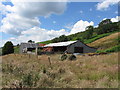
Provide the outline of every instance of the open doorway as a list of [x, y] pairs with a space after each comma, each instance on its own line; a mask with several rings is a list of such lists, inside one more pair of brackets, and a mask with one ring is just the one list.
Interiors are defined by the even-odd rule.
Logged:
[[74, 49], [74, 53], [83, 53], [83, 47], [75, 47]]

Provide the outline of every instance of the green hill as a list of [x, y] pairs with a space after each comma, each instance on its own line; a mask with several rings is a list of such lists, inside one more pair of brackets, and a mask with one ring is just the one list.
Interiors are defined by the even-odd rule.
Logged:
[[120, 47], [119, 43], [120, 41], [120, 37], [118, 36], [120, 33], [120, 32], [115, 32], [117, 33], [114, 33], [110, 35], [103, 38], [101, 38], [93, 42], [88, 44], [88, 45], [93, 47], [98, 48], [98, 52], [113, 52], [120, 51]]
[[38, 42], [40, 43], [42, 43], [46, 44], [59, 42], [68, 41], [80, 40], [87, 44], [99, 39], [109, 35], [116, 32], [119, 32], [120, 28], [120, 22], [111, 23], [113, 22], [111, 22], [107, 24], [102, 24], [101, 26], [101, 23], [110, 20], [108, 19], [105, 20], [101, 22], [100, 23], [98, 27], [96, 28], [95, 28], [92, 26], [90, 26], [86, 27], [86, 30], [82, 32], [80, 32], [70, 35], [66, 36], [64, 35], [54, 38], [54, 39], [42, 42]]
[[[54, 39], [42, 42], [38, 42], [41, 43], [46, 44], [59, 42], [68, 41], [80, 40], [80, 41], [84, 42], [84, 43], [96, 48], [98, 48], [98, 50], [104, 50], [104, 51], [108, 49], [112, 50], [111, 49], [112, 47], [113, 53], [114, 51], [113, 49], [116, 49], [116, 46], [118, 50], [114, 50], [116, 51], [119, 51], [118, 47], [120, 46], [118, 45], [119, 39], [117, 33], [118, 32], [120, 31], [120, 22], [117, 22], [113, 23], [109, 21], [111, 20], [107, 19], [99, 23], [98, 27], [96, 28], [95, 28], [92, 26], [90, 26], [86, 27], [86, 30], [82, 32], [80, 32], [70, 35], [67, 36], [63, 35], [59, 37], [54, 38]], [[113, 39], [109, 39], [109, 42], [107, 39], [109, 38], [106, 37], [110, 37], [114, 36], [115, 35], [117, 36]], [[104, 40], [104, 42], [103, 42], [97, 43], [102, 40], [102, 38], [107, 40]], [[106, 24], [103, 23], [107, 21], [108, 21], [110, 22]]]

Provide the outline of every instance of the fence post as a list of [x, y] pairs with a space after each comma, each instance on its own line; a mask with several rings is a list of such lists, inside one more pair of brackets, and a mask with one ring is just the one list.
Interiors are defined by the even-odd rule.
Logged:
[[48, 59], [51, 70], [52, 68], [51, 63], [50, 56], [48, 56]]
[[36, 47], [35, 54], [38, 55], [38, 47]]

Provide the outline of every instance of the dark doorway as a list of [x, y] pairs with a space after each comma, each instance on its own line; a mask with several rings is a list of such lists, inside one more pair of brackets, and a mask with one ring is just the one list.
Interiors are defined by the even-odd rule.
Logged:
[[35, 50], [35, 48], [27, 48], [27, 51], [31, 51]]
[[83, 47], [75, 47], [74, 49], [74, 53], [83, 53]]
[[67, 48], [66, 46], [63, 46], [59, 47], [53, 47], [53, 51], [56, 52], [64, 52], [68, 49]]

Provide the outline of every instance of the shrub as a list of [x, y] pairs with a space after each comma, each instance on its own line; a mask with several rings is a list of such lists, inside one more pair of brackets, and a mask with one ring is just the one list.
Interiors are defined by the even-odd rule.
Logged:
[[70, 55], [69, 58], [69, 60], [76, 60], [76, 56], [74, 55]]
[[7, 41], [9, 42], [6, 42], [2, 50], [2, 54], [4, 55], [14, 53], [14, 47], [11, 41]]
[[67, 55], [65, 54], [63, 54], [60, 58], [61, 62], [62, 61], [67, 59]]

